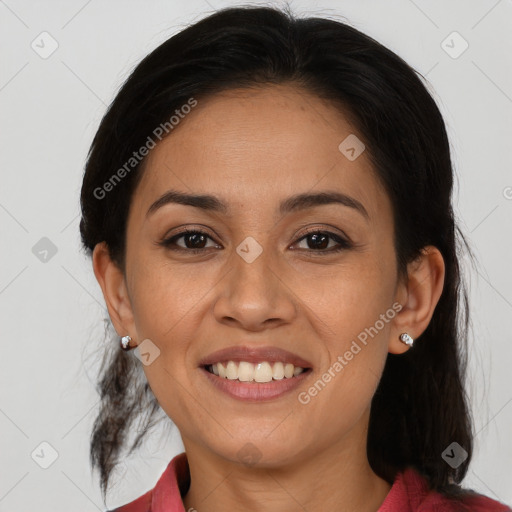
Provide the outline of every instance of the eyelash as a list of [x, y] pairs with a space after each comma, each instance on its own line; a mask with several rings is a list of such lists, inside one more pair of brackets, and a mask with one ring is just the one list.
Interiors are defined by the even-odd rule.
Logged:
[[[294, 243], [300, 242], [309, 236], [314, 235], [326, 235], [339, 244], [338, 247], [325, 250], [304, 249], [312, 253], [328, 254], [337, 253], [350, 248], [354, 245], [337, 234], [324, 230], [314, 229], [307, 232]], [[197, 249], [180, 247], [175, 245], [176, 240], [189, 234], [196, 234], [203, 235], [213, 240], [207, 232], [196, 229], [187, 229], [162, 241], [159, 245], [163, 246], [170, 250], [195, 254], [203, 253], [205, 251], [210, 248], [201, 248]]]

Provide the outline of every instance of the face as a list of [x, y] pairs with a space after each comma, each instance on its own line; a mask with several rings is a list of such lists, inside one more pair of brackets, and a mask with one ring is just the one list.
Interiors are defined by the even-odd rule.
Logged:
[[[126, 263], [126, 288], [130, 301], [129, 331], [150, 348], [144, 371], [158, 402], [180, 430], [186, 447], [196, 446], [234, 462], [248, 457], [268, 465], [299, 462], [312, 454], [337, 446], [347, 448], [364, 438], [370, 404], [383, 369], [393, 331], [397, 282], [391, 202], [375, 175], [365, 150], [358, 156], [353, 136], [361, 137], [338, 110], [330, 104], [295, 87], [280, 85], [248, 90], [231, 90], [199, 103], [170, 136], [157, 145], [148, 156], [143, 177], [134, 195], [128, 221]], [[150, 207], [170, 190], [184, 194], [214, 196], [224, 209], [211, 200], [202, 206], [161, 201], [159, 206]], [[295, 195], [337, 194], [340, 201], [290, 201]], [[353, 144], [338, 148], [349, 135]], [[224, 367], [231, 378], [220, 377]]]

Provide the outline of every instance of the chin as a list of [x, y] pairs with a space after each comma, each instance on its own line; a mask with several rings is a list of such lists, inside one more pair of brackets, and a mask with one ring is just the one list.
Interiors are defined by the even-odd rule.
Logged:
[[240, 464], [247, 467], [264, 469], [281, 467], [290, 464], [295, 463], [304, 456], [304, 446], [300, 434], [295, 438], [288, 435], [287, 442], [283, 443], [282, 439], [278, 439], [270, 440], [267, 432], [261, 434], [255, 433], [248, 438], [244, 436], [230, 438], [229, 442], [221, 445], [211, 446], [211, 450], [221, 457], [233, 463]]

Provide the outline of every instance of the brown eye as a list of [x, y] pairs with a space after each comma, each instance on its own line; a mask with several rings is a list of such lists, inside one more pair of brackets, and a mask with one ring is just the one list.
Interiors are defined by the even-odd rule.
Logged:
[[[300, 238], [298, 242], [306, 241], [307, 246], [305, 249], [312, 252], [325, 252], [329, 253], [336, 252], [352, 247], [349, 242], [338, 235], [327, 231], [320, 231], [318, 230], [307, 233], [304, 237]], [[334, 241], [336, 243], [333, 247], [329, 248], [330, 241]]]
[[191, 249], [204, 248], [205, 242], [208, 237], [201, 233], [187, 233], [177, 238], [178, 239], [183, 238], [185, 242], [185, 247]]
[[[212, 240], [210, 236], [205, 232], [197, 230], [187, 230], [166, 239], [161, 242], [161, 245], [172, 250], [191, 252], [194, 253], [203, 251], [207, 249], [206, 244], [208, 239]], [[176, 242], [181, 239], [183, 239], [183, 245]], [[213, 246], [217, 247], [219, 246], [215, 245]]]

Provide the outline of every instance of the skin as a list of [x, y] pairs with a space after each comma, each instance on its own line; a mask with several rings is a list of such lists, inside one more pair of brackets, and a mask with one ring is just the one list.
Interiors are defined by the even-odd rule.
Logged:
[[[201, 512], [244, 509], [270, 512], [304, 510], [376, 511], [392, 486], [372, 471], [366, 456], [366, 439], [371, 401], [389, 353], [400, 354], [410, 349], [398, 339], [404, 331], [416, 339], [427, 328], [443, 288], [444, 260], [436, 247], [426, 247], [421, 257], [409, 265], [407, 279], [398, 279], [393, 241], [394, 227], [390, 200], [374, 173], [366, 151], [351, 162], [337, 148], [348, 135], [357, 133], [340, 111], [328, 103], [292, 85], [271, 85], [247, 90], [231, 90], [204, 100], [147, 157], [145, 172], [131, 203], [127, 232], [126, 268], [124, 273], [111, 260], [105, 243], [96, 245], [92, 263], [117, 334], [131, 336], [134, 344], [149, 338], [160, 350], [160, 356], [143, 368], [156, 399], [181, 432], [190, 467], [191, 486], [183, 501], [186, 510], [192, 507]], [[198, 368], [198, 360], [212, 352], [236, 344], [253, 346], [272, 345], [291, 351], [311, 362], [313, 370], [298, 390], [270, 402], [248, 403], [233, 399], [214, 388]], [[308, 389], [349, 347], [358, 334], [375, 323], [396, 301], [403, 307], [306, 406], [298, 401], [297, 393]], [[321, 191], [342, 191], [362, 203], [370, 218], [347, 206], [331, 203], [279, 216], [276, 205], [292, 194]], [[231, 214], [215, 213], [180, 204], [168, 204], [146, 217], [150, 205], [169, 189], [198, 194], [213, 194], [227, 203]], [[204, 254], [180, 253], [158, 245], [158, 241], [177, 233], [183, 225], [208, 232]], [[348, 238], [354, 245], [335, 254], [327, 251], [338, 243], [330, 238], [328, 247], [317, 248], [311, 238], [304, 238], [308, 226]], [[254, 238], [264, 251], [249, 264], [235, 250], [248, 235]], [[260, 457], [255, 464], [244, 464], [237, 453], [250, 441]], [[195, 246], [184, 236], [177, 241], [182, 248]]]

